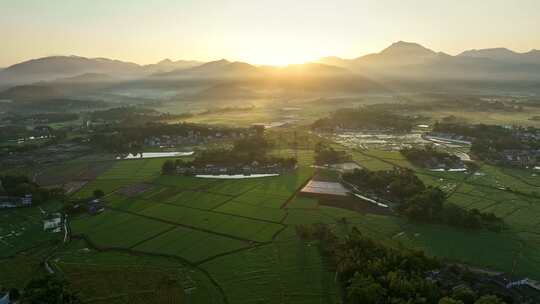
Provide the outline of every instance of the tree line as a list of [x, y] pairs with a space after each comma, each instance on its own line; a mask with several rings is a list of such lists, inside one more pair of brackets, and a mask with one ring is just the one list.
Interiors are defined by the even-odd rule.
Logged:
[[443, 223], [453, 226], [471, 229], [478, 229], [485, 228], [495, 231], [500, 231], [504, 226], [502, 219], [490, 212], [482, 212], [477, 209], [465, 209], [453, 203], [447, 202], [445, 193], [439, 187], [426, 186], [416, 175], [412, 170], [404, 168], [395, 168], [391, 170], [381, 171], [372, 171], [365, 169], [356, 169], [352, 172], [343, 174], [342, 176], [343, 180], [355, 186], [362, 191], [378, 198], [382, 198], [397, 204], [396, 210], [403, 216], [416, 221]]
[[337, 128], [355, 130], [382, 130], [401, 133], [410, 131], [414, 125], [414, 122], [412, 118], [392, 113], [388, 111], [367, 107], [360, 107], [356, 108], [347, 108], [339, 109], [329, 115], [329, 117], [319, 119], [312, 124], [312, 128], [318, 130], [328, 130], [332, 131]]
[[[482, 290], [474, 290], [470, 287], [478, 280], [475, 275], [460, 268], [449, 267], [437, 259], [428, 257], [421, 251], [406, 249], [400, 246], [390, 246], [365, 236], [355, 228], [344, 238], [338, 238], [327, 224], [317, 224], [312, 226], [297, 226], [297, 233], [302, 240], [317, 240], [322, 254], [330, 260], [335, 268], [336, 274], [343, 291], [344, 303], [353, 304], [488, 304], [505, 304], [503, 300]], [[452, 282], [444, 277], [452, 277]]]

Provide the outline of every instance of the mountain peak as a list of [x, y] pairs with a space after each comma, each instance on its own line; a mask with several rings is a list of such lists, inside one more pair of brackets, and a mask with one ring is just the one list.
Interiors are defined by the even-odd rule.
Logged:
[[157, 64], [172, 64], [174, 63], [171, 59], [167, 58], [165, 59], [164, 59], [158, 62]]
[[403, 55], [408, 54], [427, 55], [431, 55], [435, 54], [435, 52], [417, 43], [407, 42], [403, 41], [399, 41], [394, 43], [387, 48], [382, 51], [381, 54], [394, 54]]

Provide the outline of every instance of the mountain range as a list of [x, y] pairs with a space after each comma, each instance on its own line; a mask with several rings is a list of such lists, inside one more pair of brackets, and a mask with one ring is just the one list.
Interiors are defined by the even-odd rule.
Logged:
[[458, 55], [454, 56], [441, 52], [437, 52], [416, 43], [398, 41], [378, 53], [370, 54], [352, 59], [333, 57], [322, 58], [315, 63], [302, 64], [283, 67], [256, 66], [243, 62], [232, 62], [224, 59], [210, 62], [187, 61], [183, 60], [175, 61], [165, 59], [155, 64], [145, 65], [103, 58], [89, 58], [74, 56], [52, 56], [22, 62], [0, 70], [0, 86], [8, 87], [14, 85], [29, 84], [39, 82], [109, 82], [139, 79], [212, 78], [288, 77], [339, 76], [350, 74], [359, 74], [365, 77], [378, 79], [453, 80], [540, 81], [540, 50], [534, 50], [524, 53], [519, 53], [503, 48], [497, 48], [465, 51]]
[[540, 80], [540, 51], [532, 50], [526, 53], [519, 53], [503, 48], [476, 50], [470, 50], [454, 56], [441, 52], [436, 52], [416, 43], [399, 41], [378, 53], [370, 54], [353, 59], [344, 59], [337, 57], [328, 57], [320, 59], [321, 63], [343, 67], [355, 72], [378, 78], [417, 79], [462, 80], [505, 80], [509, 81], [518, 80]]

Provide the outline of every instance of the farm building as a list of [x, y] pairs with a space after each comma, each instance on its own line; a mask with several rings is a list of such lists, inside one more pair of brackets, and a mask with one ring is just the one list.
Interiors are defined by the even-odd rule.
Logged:
[[301, 190], [301, 194], [312, 196], [333, 196], [348, 197], [349, 192], [341, 183], [337, 182], [332, 182], [318, 181], [312, 180]]
[[62, 228], [61, 229], [62, 223], [62, 217], [60, 213], [54, 213], [48, 218], [43, 221], [43, 229], [46, 231], [56, 232], [60, 232]]
[[388, 215], [392, 213], [388, 206], [373, 201], [368, 198], [352, 193], [344, 186], [338, 182], [331, 182], [311, 180], [301, 191], [300, 195], [306, 196], [319, 199], [319, 204], [321, 205], [328, 206], [355, 211], [363, 213], [370, 213]]
[[91, 214], [96, 214], [103, 211], [104, 209], [102, 204], [100, 200], [98, 199], [91, 199], [87, 204], [88, 212]]

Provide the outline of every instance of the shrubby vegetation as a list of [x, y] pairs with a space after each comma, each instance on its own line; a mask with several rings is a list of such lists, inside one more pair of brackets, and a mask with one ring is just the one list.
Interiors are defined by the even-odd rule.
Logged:
[[42, 277], [31, 280], [25, 287], [20, 297], [17, 291], [18, 303], [25, 304], [38, 304], [42, 303], [59, 304], [78, 304], [82, 302], [76, 294], [76, 293], [71, 290], [69, 284], [65, 281], [56, 276], [50, 275]]
[[38, 204], [43, 203], [52, 199], [64, 199], [65, 195], [64, 190], [60, 188], [53, 188], [49, 189], [41, 187], [35, 183], [31, 182], [26, 176], [21, 176], [5, 175], [0, 177], [2, 188], [0, 188], [0, 195], [2, 195], [2, 189], [8, 196], [12, 196], [21, 197], [27, 194], [32, 194], [32, 204]]
[[76, 120], [79, 118], [79, 114], [75, 113], [59, 112], [46, 112], [42, 113], [27, 114], [15, 113], [10, 113], [3, 118], [4, 121], [16, 121], [20, 123], [23, 122], [28, 122], [44, 124], [47, 123], [59, 123]]
[[423, 192], [426, 188], [423, 182], [416, 176], [412, 170], [403, 168], [394, 168], [393, 170], [381, 171], [372, 171], [365, 169], [357, 169], [350, 173], [343, 174], [343, 180], [359, 188], [362, 192], [367, 193], [373, 196], [394, 202], [401, 203], [419, 193]]
[[446, 202], [446, 196], [443, 191], [435, 187], [427, 187], [410, 169], [397, 168], [387, 171], [371, 171], [364, 169], [357, 169], [351, 173], [343, 174], [342, 178], [346, 182], [353, 185], [363, 192], [375, 197], [377, 199], [382, 199], [398, 204], [396, 210], [402, 215], [412, 220], [428, 222], [444, 223], [449, 225], [471, 229], [479, 229], [484, 227], [491, 230], [500, 231], [503, 226], [503, 221], [492, 213], [485, 213], [475, 209], [468, 210], [452, 203]]
[[448, 281], [440, 282], [436, 274], [443, 272], [455, 271], [460, 281], [474, 281], [474, 275], [470, 273], [465, 273], [460, 269], [448, 269], [441, 261], [425, 256], [423, 252], [406, 249], [402, 247], [390, 247], [363, 235], [354, 227], [347, 237], [340, 239], [331, 231], [327, 225], [319, 224], [312, 226], [297, 226], [297, 234], [304, 240], [319, 240], [321, 250], [325, 256], [329, 257], [335, 266], [338, 278], [344, 289], [345, 303], [372, 304], [431, 303], [435, 304], [450, 303], [484, 304], [491, 303], [505, 303], [493, 295], [480, 295], [466, 286], [448, 286]]
[[394, 114], [388, 111], [374, 109], [366, 107], [364, 108], [348, 108], [340, 109], [330, 115], [329, 117], [320, 119], [314, 122], [312, 126], [314, 129], [321, 130], [349, 129], [352, 130], [381, 130], [393, 132], [407, 132], [411, 130], [414, 125], [413, 121], [411, 118]]
[[218, 132], [224, 135], [243, 132], [248, 132], [244, 129], [223, 127], [217, 128], [199, 124], [181, 123], [175, 124], [153, 123], [148, 123], [138, 126], [105, 126], [96, 129], [95, 133], [92, 137], [90, 142], [96, 148], [104, 151], [122, 155], [131, 153], [135, 155], [142, 152], [145, 138], [165, 136], [188, 136], [194, 134], [203, 137], [214, 135]]

